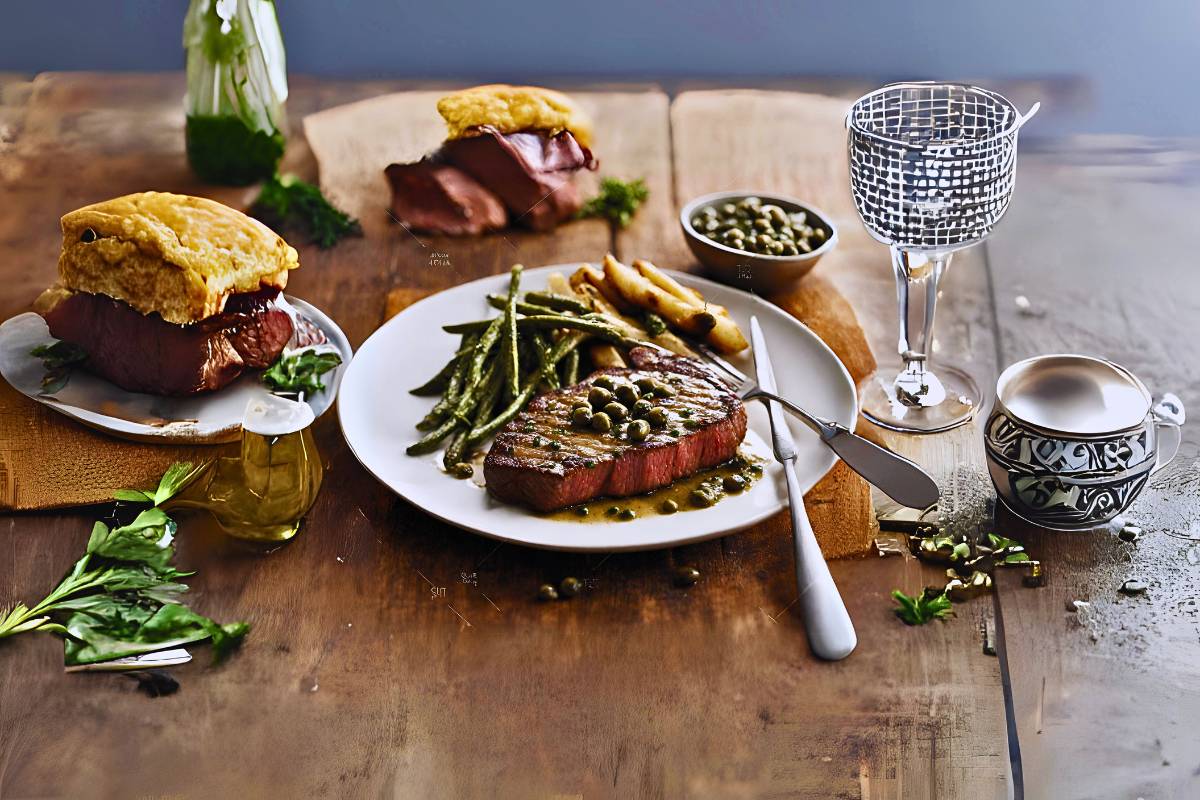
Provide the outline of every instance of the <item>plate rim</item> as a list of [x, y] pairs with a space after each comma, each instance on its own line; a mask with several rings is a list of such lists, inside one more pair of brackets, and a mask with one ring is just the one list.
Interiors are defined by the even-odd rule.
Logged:
[[[414, 500], [377, 474], [358, 451], [346, 429], [346, 403], [338, 402], [337, 415], [343, 439], [359, 465], [386, 489], [420, 511], [458, 529], [500, 542], [541, 550], [560, 552], [631, 552], [659, 550], [706, 541], [742, 531], [786, 509], [786, 501], [777, 507], [765, 508], [739, 521], [733, 526], [714, 531], [664, 542], [640, 543], [599, 547], [586, 544], [578, 545], [536, 542], [512, 537], [452, 519]], [[837, 367], [851, 400], [850, 423], [856, 422], [860, 412], [857, 387], [846, 366], [829, 345], [806, 324], [780, 307], [758, 296], [695, 274], [670, 269], [660, 268], [669, 275], [701, 290], [716, 288], [720, 291], [738, 292], [752, 305], [782, 315], [805, 331], [830, 358]], [[506, 273], [501, 272], [479, 277], [466, 282], [443, 288], [406, 307], [379, 326], [359, 345], [359, 352], [365, 350], [370, 342], [402, 317], [444, 293], [501, 277]], [[526, 268], [523, 276], [567, 270], [586, 264], [596, 266], [596, 262], [572, 261]], [[805, 494], [828, 475], [837, 462], [837, 456], [829, 450], [829, 464], [814, 480], [800, 484]], [[355, 370], [356, 357], [341, 376], [343, 381], [348, 381]], [[770, 466], [781, 469], [774, 461]]]

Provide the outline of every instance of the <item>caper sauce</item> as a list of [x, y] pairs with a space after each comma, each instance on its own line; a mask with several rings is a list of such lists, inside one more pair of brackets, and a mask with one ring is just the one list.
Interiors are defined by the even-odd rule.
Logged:
[[760, 458], [744, 452], [722, 464], [679, 480], [672, 484], [643, 495], [619, 498], [603, 498], [543, 515], [550, 519], [587, 523], [609, 523], [677, 513], [711, 507], [724, 498], [747, 491], [764, 474]]
[[690, 220], [692, 228], [699, 234], [713, 241], [731, 248], [768, 256], [797, 256], [811, 252], [823, 245], [831, 233], [820, 220], [803, 212], [788, 212], [779, 205], [763, 202], [760, 198], [751, 196], [738, 201], [733, 201], [702, 207]]

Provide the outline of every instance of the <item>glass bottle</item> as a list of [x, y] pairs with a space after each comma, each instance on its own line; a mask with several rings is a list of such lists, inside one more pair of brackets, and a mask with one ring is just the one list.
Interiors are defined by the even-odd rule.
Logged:
[[191, 0], [184, 26], [183, 43], [187, 53], [186, 137], [187, 155], [193, 170], [206, 181], [229, 185], [245, 185], [273, 176], [285, 149], [286, 118], [284, 108], [288, 92], [283, 44], [273, 0]]
[[226, 452], [204, 466], [182, 491], [166, 503], [166, 508], [198, 508], [210, 512], [224, 531], [234, 537], [259, 541], [287, 541], [298, 532], [301, 520], [314, 503], [322, 483], [323, 466], [311, 432], [313, 413], [307, 404], [272, 395], [251, 400], [245, 413], [241, 442], [226, 447]]

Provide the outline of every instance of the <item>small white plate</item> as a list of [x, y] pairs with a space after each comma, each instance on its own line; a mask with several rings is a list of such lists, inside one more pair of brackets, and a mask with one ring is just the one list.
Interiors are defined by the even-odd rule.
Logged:
[[[241, 422], [249, 399], [271, 394], [260, 379], [260, 370], [251, 371], [217, 392], [179, 398], [129, 392], [82, 369], [73, 370], [67, 385], [52, 395], [41, 394], [41, 384], [45, 371], [42, 360], [29, 354], [35, 347], [55, 341], [41, 316], [30, 311], [0, 323], [0, 373], [9, 384], [28, 397], [89, 426], [126, 439], [151, 443], [214, 444], [237, 440], [241, 433]], [[343, 364], [322, 377], [327, 388], [307, 400], [317, 418], [332, 405], [342, 376], [353, 354], [345, 335], [332, 319], [309, 303], [290, 296], [284, 296], [298, 312], [319, 327], [341, 355]]]
[[[416, 397], [408, 391], [435, 374], [454, 352], [460, 339], [442, 331], [441, 325], [490, 317], [498, 313], [485, 302], [487, 293], [505, 292], [510, 276], [501, 273], [444, 291], [410, 306], [376, 331], [360, 348], [343, 379], [338, 414], [346, 439], [358, 460], [385, 485], [425, 511], [456, 526], [494, 538], [546, 549], [582, 551], [615, 551], [663, 548], [711, 538], [749, 527], [787, 506], [786, 480], [769, 450], [769, 423], [764, 409], [756, 402], [748, 407], [750, 427], [744, 446], [765, 459], [766, 474], [748, 492], [728, 497], [707, 509], [618, 521], [577, 523], [546, 518], [520, 508], [499, 503], [472, 481], [457, 480], [441, 472], [441, 454], [408, 457], [404, 449], [420, 437], [413, 424], [428, 412], [436, 398]], [[670, 273], [678, 280], [701, 291], [709, 300], [724, 306], [743, 330], [749, 330], [749, 316], [757, 315], [768, 341], [780, 392], [814, 412], [853, 428], [858, 409], [854, 384], [841, 362], [815, 334], [786, 312], [749, 294], [686, 274]], [[798, 448], [797, 473], [805, 492], [828, 472], [837, 458], [808, 429], [793, 423]], [[522, 277], [522, 290], [543, 289], [550, 272], [571, 273], [578, 263], [527, 270]], [[747, 350], [729, 360], [743, 372], [753, 374], [753, 359]]]

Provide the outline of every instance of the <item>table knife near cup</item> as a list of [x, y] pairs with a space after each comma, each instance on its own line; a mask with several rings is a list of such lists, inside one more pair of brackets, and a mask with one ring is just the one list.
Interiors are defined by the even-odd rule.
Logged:
[[[798, 592], [808, 640], [814, 655], [827, 660], [841, 660], [850, 654], [857, 646], [857, 637], [851, 620], [822, 553], [803, 504], [803, 494], [795, 469], [797, 451], [780, 406], [769, 399], [766, 403], [772, 434], [772, 444], [776, 460], [782, 465], [786, 477], [792, 521]], [[766, 392], [774, 393], [776, 386], [773, 370], [763, 334], [756, 318], [751, 317], [751, 336], [758, 386]]]

